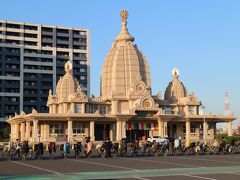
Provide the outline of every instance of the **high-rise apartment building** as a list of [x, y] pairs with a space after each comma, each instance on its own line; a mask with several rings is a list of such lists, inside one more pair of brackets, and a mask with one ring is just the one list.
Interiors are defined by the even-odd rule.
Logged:
[[34, 108], [39, 112], [47, 112], [46, 105], [49, 89], [55, 91], [56, 85], [60, 77], [64, 75], [64, 64], [69, 60], [72, 62], [73, 66], [72, 74], [78, 79], [82, 88], [88, 96], [89, 94], [90, 84], [89, 69], [89, 31], [86, 29], [71, 28], [38, 24], [33, 24], [0, 20], [0, 120], [3, 120], [10, 115], [12, 115], [16, 112], [19, 113], [22, 111], [29, 113]]

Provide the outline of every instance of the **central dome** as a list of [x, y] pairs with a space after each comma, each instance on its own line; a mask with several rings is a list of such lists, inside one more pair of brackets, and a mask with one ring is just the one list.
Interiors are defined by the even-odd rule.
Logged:
[[101, 77], [101, 96], [104, 98], [110, 98], [114, 96], [127, 96], [130, 94], [130, 90], [136, 80], [140, 78], [145, 84], [148, 89], [151, 89], [151, 81], [149, 68], [147, 60], [139, 50], [137, 46], [133, 44], [134, 38], [128, 33], [127, 26], [127, 21], [128, 13], [125, 9], [121, 11], [122, 23], [122, 29], [119, 35], [115, 38], [115, 42], [109, 52], [104, 62]]

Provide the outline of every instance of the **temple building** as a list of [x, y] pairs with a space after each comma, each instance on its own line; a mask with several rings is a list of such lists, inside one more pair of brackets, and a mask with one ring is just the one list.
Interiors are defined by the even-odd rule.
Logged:
[[213, 141], [216, 135], [216, 123], [224, 122], [228, 122], [228, 135], [232, 137], [232, 121], [237, 118], [232, 114], [225, 116], [221, 115], [203, 114], [200, 113], [201, 103], [194, 93], [188, 93], [186, 88], [179, 78], [179, 70], [174, 68], [172, 72], [172, 79], [167, 87], [163, 99], [160, 94], [153, 95], [151, 91], [151, 82], [149, 66], [146, 58], [134, 43], [134, 37], [129, 34], [127, 26], [128, 11], [121, 11], [122, 27], [120, 34], [116, 37], [112, 47], [107, 55], [103, 65], [101, 76], [101, 90], [100, 97], [87, 97], [81, 88], [78, 81], [72, 74], [72, 62], [68, 61], [65, 65], [65, 75], [57, 82], [56, 92], [49, 91], [47, 105], [49, 109], [49, 113], [38, 113], [34, 108], [30, 114], [22, 112], [8, 119], [7, 122], [11, 124], [11, 141], [22, 140], [27, 140], [32, 143], [39, 142], [47, 143], [53, 141], [58, 143], [67, 141], [72, 143], [83, 140], [85, 136], [90, 136], [93, 141], [102, 141], [109, 138], [113, 141], [118, 141], [126, 137], [132, 139], [145, 139], [151, 136], [172, 137], [176, 138], [181, 137], [185, 138], [187, 144], [193, 141]]

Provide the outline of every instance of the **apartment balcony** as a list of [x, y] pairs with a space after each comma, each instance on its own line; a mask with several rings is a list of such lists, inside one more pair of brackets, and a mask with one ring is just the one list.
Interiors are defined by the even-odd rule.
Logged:
[[69, 56], [65, 55], [57, 55], [57, 58], [60, 59], [69, 59]]
[[13, 56], [20, 56], [20, 51], [6, 51], [6, 55]]
[[26, 41], [29, 41], [38, 42], [38, 38], [36, 38], [24, 37], [25, 42]]
[[53, 43], [53, 39], [51, 38], [42, 38], [42, 42], [45, 43]]
[[26, 29], [25, 28], [24, 33], [34, 34], [38, 34], [38, 31], [36, 30], [30, 30]]
[[68, 37], [70, 37], [70, 34], [69, 33], [57, 32], [57, 36]]
[[73, 33], [73, 37], [76, 38], [87, 38], [87, 35], [74, 34]]
[[79, 56], [73, 56], [73, 60], [87, 60], [87, 57]]
[[53, 36], [53, 32], [49, 31], [46, 31], [42, 30], [42, 35], [49, 35]]
[[78, 41], [74, 41], [73, 44], [74, 45], [78, 45], [87, 46], [87, 43]]
[[67, 44], [68, 45], [69, 44], [69, 40], [61, 40], [57, 39], [57, 44]]
[[6, 59], [5, 62], [5, 64], [14, 64], [19, 65], [20, 64], [20, 60], [10, 59]]

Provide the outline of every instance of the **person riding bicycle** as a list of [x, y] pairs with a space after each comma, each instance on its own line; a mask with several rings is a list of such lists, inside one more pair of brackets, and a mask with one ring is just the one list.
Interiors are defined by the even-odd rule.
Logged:
[[105, 157], [112, 157], [111, 154], [111, 149], [113, 145], [113, 144], [110, 140], [110, 138], [106, 138], [108, 139], [104, 142], [105, 145], [105, 149], [106, 153]]
[[21, 158], [21, 151], [20, 153], [21, 149], [20, 141], [18, 138], [17, 141], [15, 144], [15, 152], [13, 156], [15, 157], [17, 153], [20, 160]]
[[89, 157], [90, 157], [90, 156], [93, 151], [93, 144], [90, 139], [92, 138], [88, 137], [87, 136], [86, 143], [86, 156]]
[[126, 138], [122, 138], [119, 144], [119, 154], [122, 156], [127, 153], [127, 145]]

